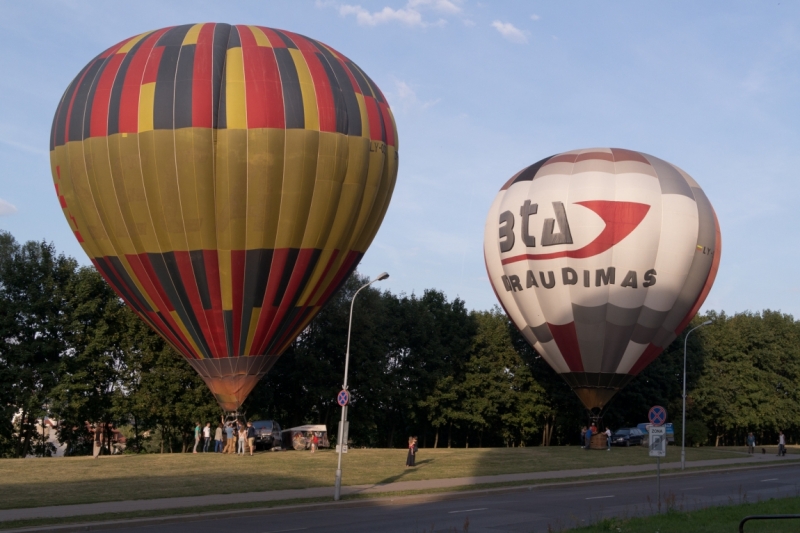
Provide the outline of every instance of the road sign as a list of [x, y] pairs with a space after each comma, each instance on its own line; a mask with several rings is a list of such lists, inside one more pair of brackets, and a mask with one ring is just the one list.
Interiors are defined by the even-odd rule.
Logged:
[[649, 455], [653, 457], [666, 457], [667, 443], [666, 427], [652, 426], [649, 430]]
[[337, 402], [340, 406], [345, 407], [343, 406], [349, 405], [348, 404], [350, 400], [350, 395], [349, 393], [345, 388], [338, 393], [337, 398]]
[[667, 414], [666, 409], [661, 406], [656, 405], [651, 408], [648, 414], [649, 421], [655, 426], [662, 426], [666, 422]]

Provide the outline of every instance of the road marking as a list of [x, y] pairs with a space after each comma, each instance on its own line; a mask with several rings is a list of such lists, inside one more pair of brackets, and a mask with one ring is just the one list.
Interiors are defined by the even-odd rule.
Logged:
[[600, 496], [584, 498], [587, 500], [602, 499], [611, 498], [616, 497], [613, 495], [609, 495], [605, 496]]
[[780, 478], [770, 478], [768, 479], [761, 480], [761, 482], [776, 481]]
[[309, 528], [294, 528], [294, 529], [274, 530], [268, 531], [263, 533], [285, 533], [299, 531], [303, 530], [307, 530]]
[[687, 488], [681, 489], [685, 491], [688, 490], [699, 490], [703, 488], [704, 487], [689, 487], [691, 488]]
[[480, 511], [488, 509], [489, 508], [474, 508], [476, 509], [461, 510], [451, 511], [447, 514], [463, 513], [465, 512]]

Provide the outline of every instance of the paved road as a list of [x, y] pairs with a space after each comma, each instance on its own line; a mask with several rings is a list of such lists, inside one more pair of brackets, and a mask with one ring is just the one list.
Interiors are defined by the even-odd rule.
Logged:
[[[113, 531], [151, 533], [171, 532], [201, 533], [234, 530], [238, 533], [340, 532], [355, 533], [421, 533], [463, 531], [467, 521], [469, 533], [534, 532], [563, 529], [587, 524], [601, 517], [656, 513], [658, 500], [655, 478], [640, 479], [544, 487], [519, 490], [474, 494], [461, 498], [438, 501], [412, 502], [407, 499], [385, 500], [367, 503], [363, 506], [315, 510], [304, 509], [291, 512], [273, 512], [260, 515], [146, 526]], [[663, 476], [661, 481], [663, 510], [669, 505], [685, 510], [706, 506], [800, 495], [800, 465], [786, 465], [781, 467], [672, 476]]]

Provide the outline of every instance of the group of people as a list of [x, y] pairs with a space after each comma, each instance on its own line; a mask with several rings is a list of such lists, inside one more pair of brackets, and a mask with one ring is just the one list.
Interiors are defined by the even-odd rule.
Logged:
[[[595, 423], [592, 423], [590, 427], [583, 426], [581, 430], [581, 438], [582, 448], [587, 450], [591, 449], [591, 440], [593, 435], [597, 435], [599, 430]], [[603, 433], [606, 435], [607, 451], [611, 450], [612, 434], [610, 428], [606, 427]]]
[[[214, 433], [214, 453], [225, 453], [244, 455], [247, 448], [251, 457], [254, 453], [256, 432], [250, 421], [245, 425], [236, 420], [225, 424], [219, 423]], [[193, 450], [193, 453], [198, 453], [198, 447], [202, 439], [203, 443], [201, 452], [208, 453], [211, 443], [211, 423], [207, 423], [203, 428], [197, 421], [194, 431], [195, 442]]]
[[415, 457], [418, 450], [418, 441], [417, 437], [413, 436], [409, 438], [408, 452], [406, 464], [406, 468], [411, 467], [415, 467]]
[[[781, 431], [779, 431], [778, 442], [778, 456], [786, 456], [786, 439], [784, 433]], [[756, 440], [753, 432], [749, 432], [746, 441], [748, 454], [754, 454], [755, 452]]]

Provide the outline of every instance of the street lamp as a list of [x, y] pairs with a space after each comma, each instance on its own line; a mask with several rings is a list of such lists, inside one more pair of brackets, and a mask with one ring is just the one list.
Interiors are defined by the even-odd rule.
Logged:
[[683, 401], [682, 412], [682, 436], [681, 459], [681, 470], [685, 470], [685, 454], [686, 412], [686, 373], [687, 351], [687, 344], [689, 335], [698, 328], [712, 324], [713, 320], [707, 320], [698, 326], [690, 330], [686, 335], [684, 343], [683, 377], [683, 393], [682, 397]]
[[[347, 404], [342, 407], [341, 419], [337, 438], [338, 444], [338, 461], [335, 479], [335, 485], [334, 500], [338, 501], [340, 497], [342, 470], [342, 455], [344, 447], [346, 444], [346, 438], [343, 439], [345, 431], [347, 412]], [[348, 380], [349, 358], [350, 339], [352, 324], [353, 309], [355, 298], [361, 290], [378, 281], [386, 280], [389, 276], [389, 273], [383, 272], [375, 278], [362, 286], [356, 291], [352, 298], [350, 312], [347, 341], [343, 389], [348, 390]]]

